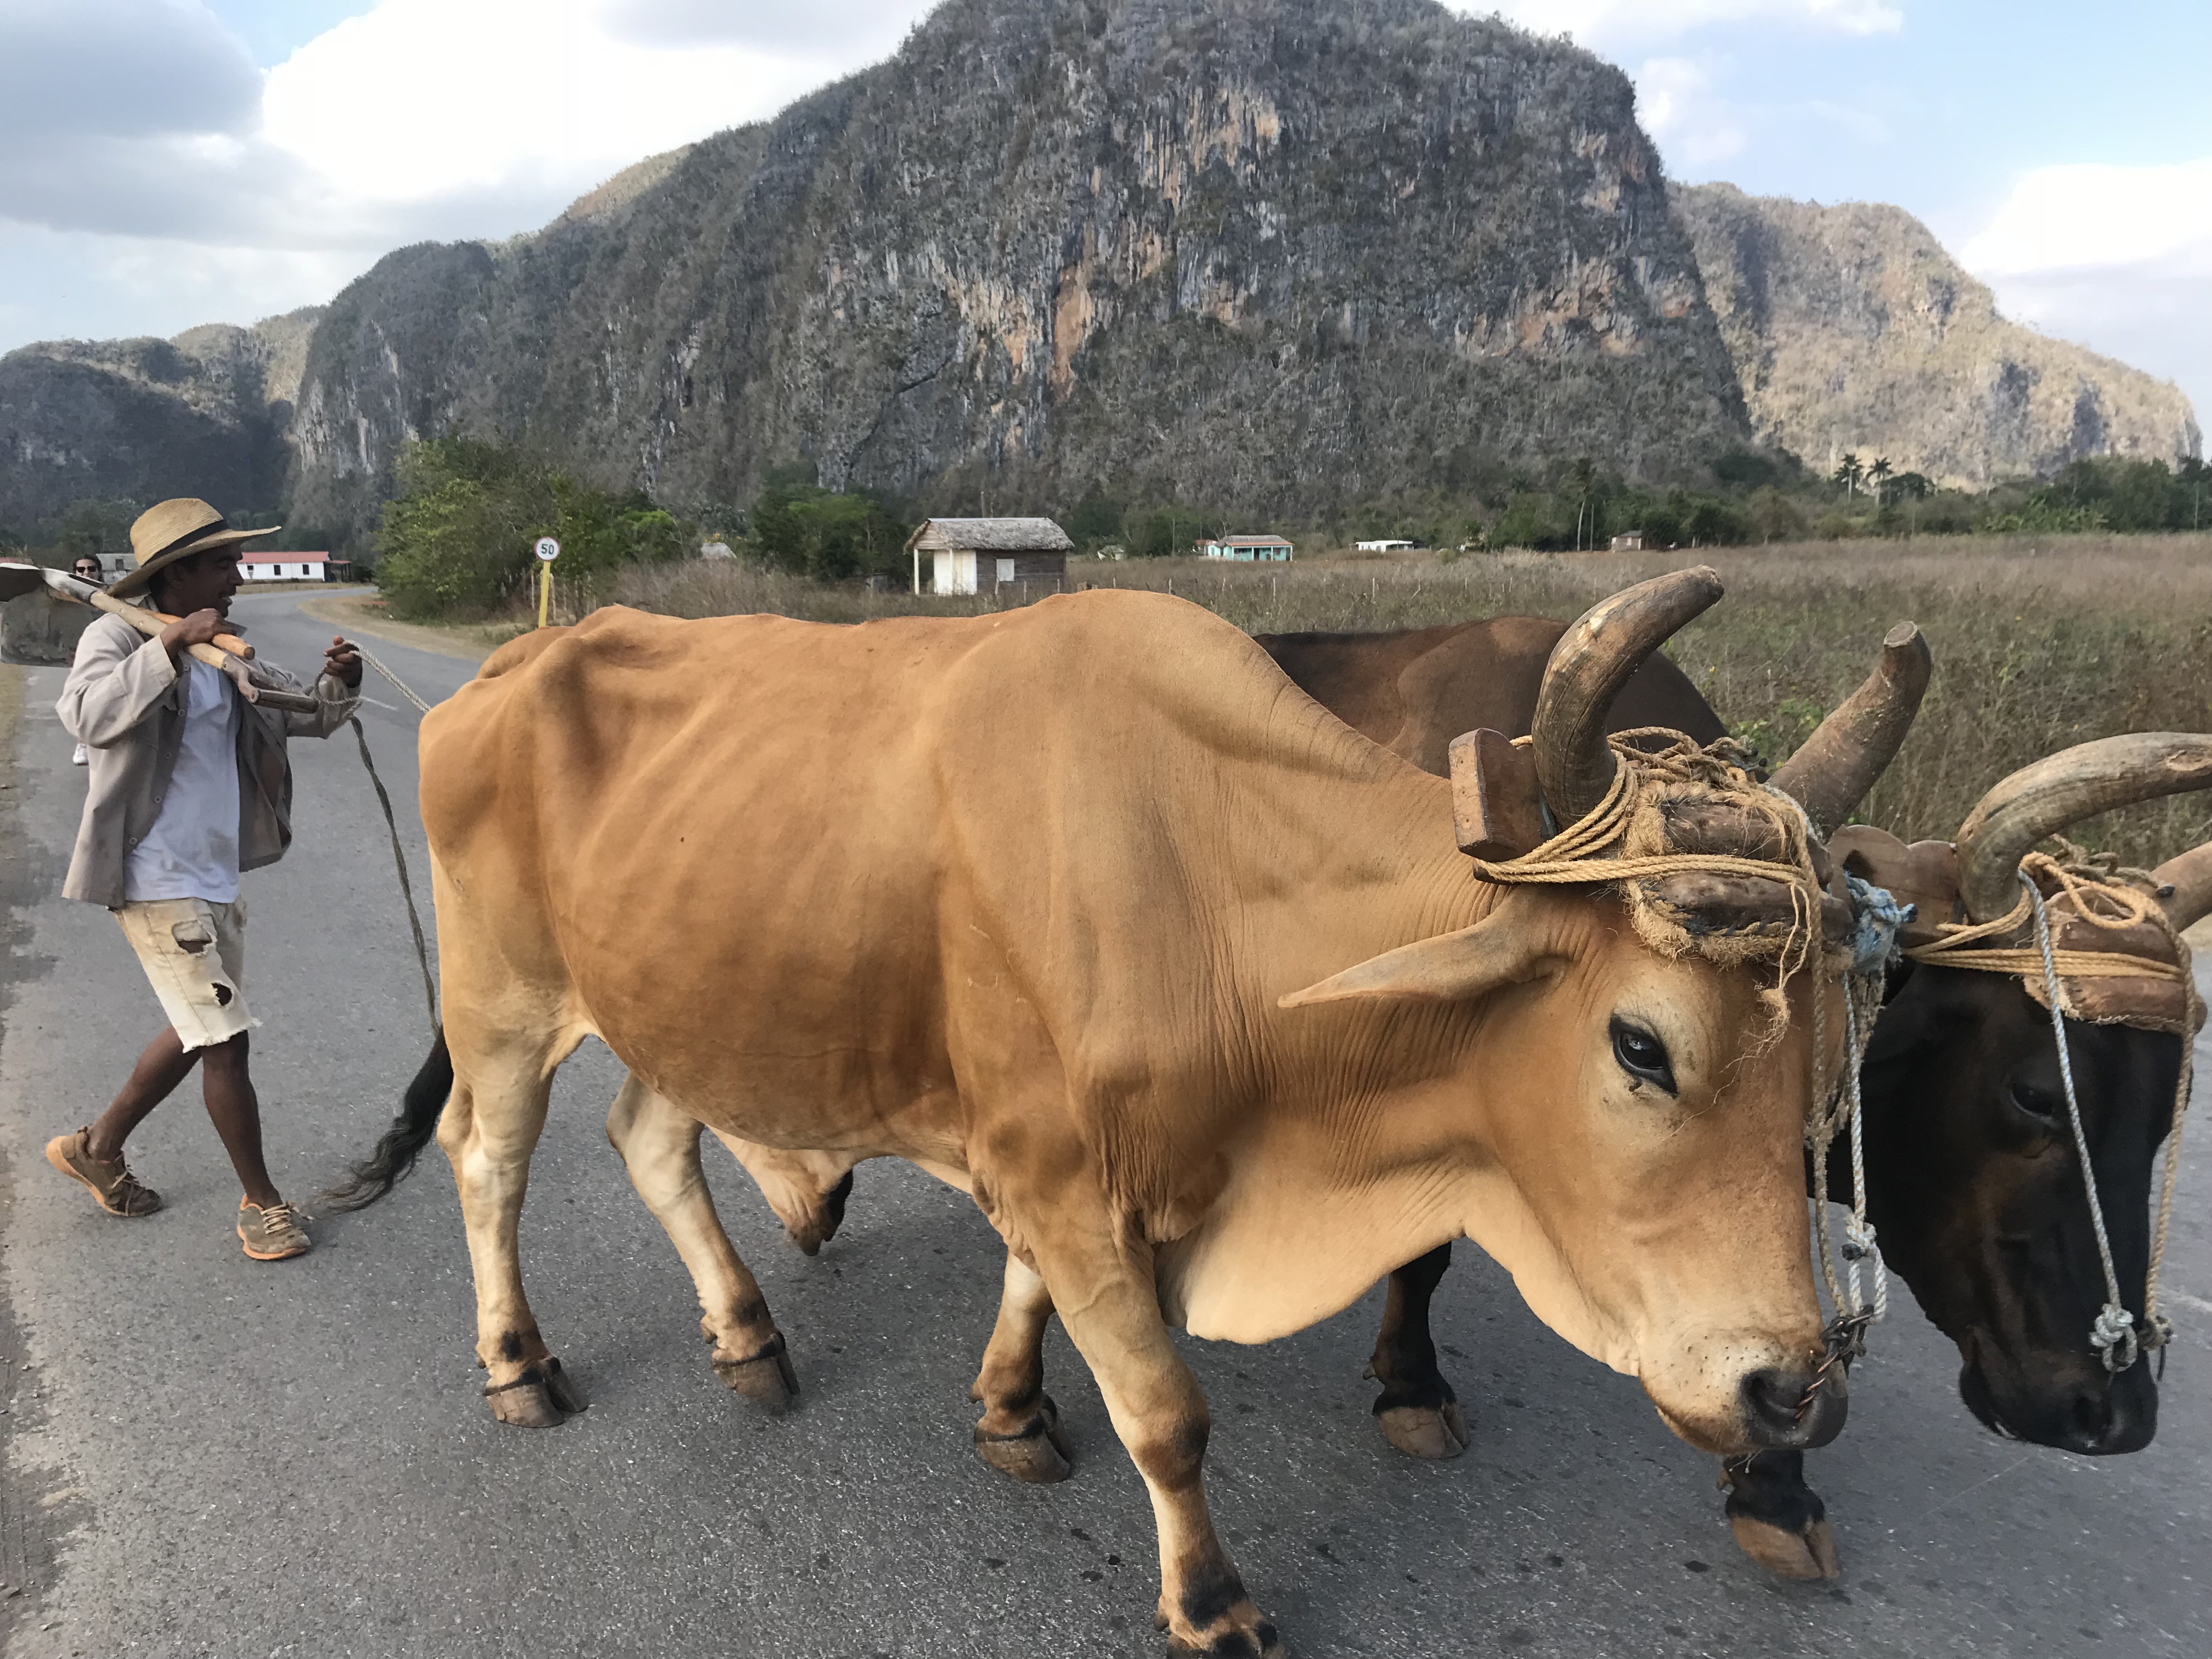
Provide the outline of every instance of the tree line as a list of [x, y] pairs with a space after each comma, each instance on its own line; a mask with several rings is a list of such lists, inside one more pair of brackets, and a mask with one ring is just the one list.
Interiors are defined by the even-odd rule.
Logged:
[[[1289, 526], [1191, 502], [1122, 498], [1096, 484], [1072, 503], [1007, 504], [1057, 518], [1082, 555], [1143, 558], [1188, 555], [1207, 536], [1270, 530], [1329, 547], [1386, 537], [1437, 550], [1446, 559], [1510, 548], [1559, 551], [1604, 548], [1616, 534], [1635, 532], [1655, 550], [1793, 540], [1992, 533], [2212, 532], [2212, 466], [2110, 456], [2075, 461], [2048, 480], [2009, 482], [1980, 493], [1947, 489], [1880, 455], [1846, 454], [1824, 476], [1781, 452], [1739, 451], [1717, 458], [1701, 483], [1655, 488], [1580, 457], [1545, 470], [1497, 467], [1456, 492], [1417, 501], [1350, 502], [1320, 523]], [[589, 486], [525, 447], [496, 439], [452, 435], [407, 444], [397, 460], [397, 493], [385, 506], [374, 547], [374, 579], [400, 615], [489, 616], [526, 592], [536, 538], [550, 534], [562, 544], [558, 580], [592, 597], [624, 565], [687, 556], [712, 538], [765, 568], [823, 582], [904, 583], [907, 538], [927, 504], [821, 484], [809, 463], [770, 470], [749, 505], [703, 504], [676, 513], [639, 490], [608, 491]], [[77, 553], [125, 554], [138, 502], [92, 500], [72, 506], [33, 548], [0, 534], [0, 549], [64, 564]], [[280, 539], [288, 547], [312, 546], [314, 532], [293, 531]]]

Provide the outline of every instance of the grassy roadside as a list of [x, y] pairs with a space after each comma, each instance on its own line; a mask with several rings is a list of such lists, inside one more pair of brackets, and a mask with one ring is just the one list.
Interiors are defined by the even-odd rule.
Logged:
[[349, 634], [357, 634], [453, 658], [480, 662], [499, 646], [526, 630], [516, 623], [428, 623], [398, 621], [390, 616], [386, 602], [368, 593], [333, 595], [301, 601], [301, 612]]

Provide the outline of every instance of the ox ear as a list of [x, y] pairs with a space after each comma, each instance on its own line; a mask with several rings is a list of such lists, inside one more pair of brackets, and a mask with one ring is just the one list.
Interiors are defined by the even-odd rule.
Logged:
[[1417, 942], [1371, 958], [1311, 986], [1279, 998], [1278, 1006], [1286, 1009], [1350, 1000], [1387, 1000], [1443, 1002], [1474, 1000], [1504, 987], [1559, 971], [1566, 963], [1540, 931], [1530, 928], [1526, 917], [1509, 915], [1510, 904], [1472, 927]]

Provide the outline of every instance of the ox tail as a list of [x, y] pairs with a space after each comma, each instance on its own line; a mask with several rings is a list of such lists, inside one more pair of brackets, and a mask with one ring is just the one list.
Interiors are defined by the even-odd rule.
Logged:
[[340, 1212], [357, 1211], [384, 1198], [413, 1168], [422, 1149], [432, 1139], [454, 1083], [454, 1069], [441, 1024], [432, 1050], [404, 1095], [401, 1109], [367, 1159], [353, 1166], [345, 1180], [320, 1195], [319, 1202], [325, 1209]]

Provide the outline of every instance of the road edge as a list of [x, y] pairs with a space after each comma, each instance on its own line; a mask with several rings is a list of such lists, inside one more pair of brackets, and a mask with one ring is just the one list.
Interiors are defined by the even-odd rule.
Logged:
[[[18, 1467], [15, 1429], [23, 1424], [29, 1368], [27, 1341], [9, 1296], [5, 1273], [0, 1271], [0, 1653], [12, 1650], [53, 1584], [61, 1526], [59, 1518], [33, 1496], [33, 1481]], [[21, 823], [16, 745], [32, 667], [0, 662], [0, 847], [17, 849], [19, 857], [0, 863], [0, 963], [18, 963], [28, 939], [32, 872]], [[4, 1145], [0, 1145], [0, 1218], [16, 1216], [16, 1174]], [[13, 976], [0, 970], [0, 1045], [5, 1045], [14, 998]]]
[[301, 600], [297, 607], [303, 615], [345, 630], [433, 653], [480, 663], [496, 648], [496, 644], [471, 640], [451, 629], [396, 621], [371, 612], [362, 592], [332, 594]]

